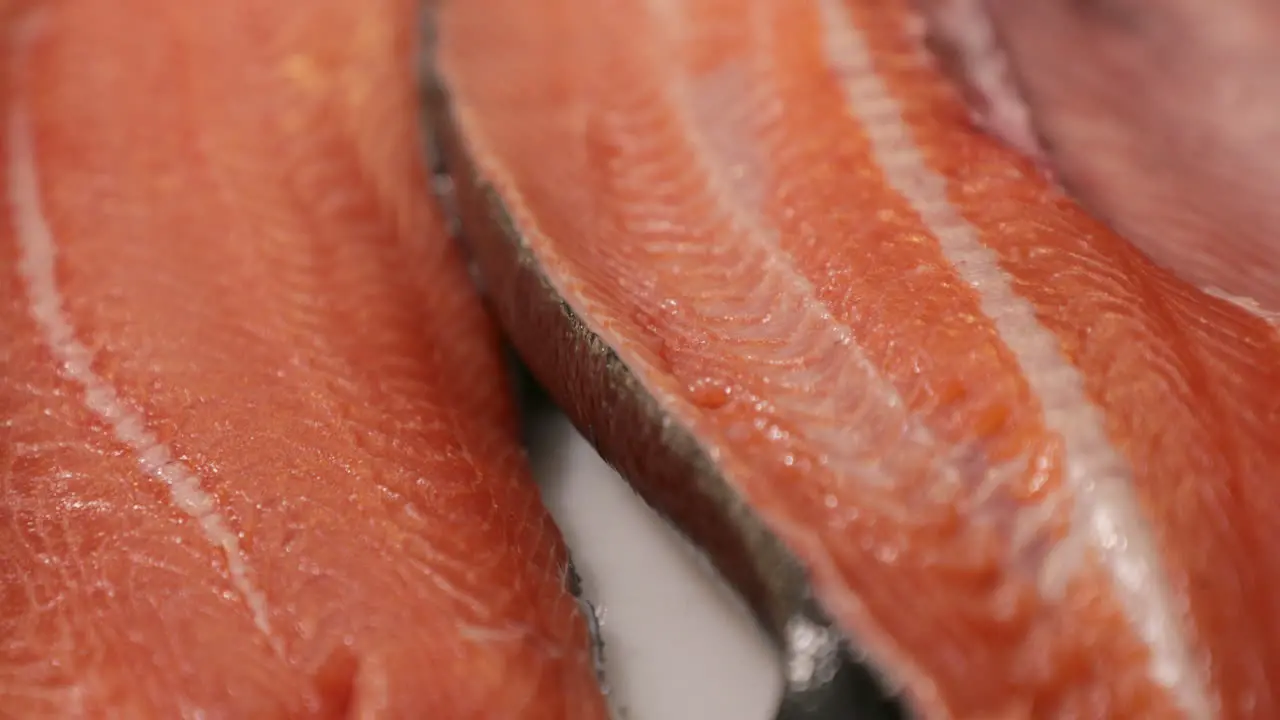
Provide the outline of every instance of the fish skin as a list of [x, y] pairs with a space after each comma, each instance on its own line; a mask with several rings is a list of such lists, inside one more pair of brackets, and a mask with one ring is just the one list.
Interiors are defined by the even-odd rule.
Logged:
[[[1280, 459], [1280, 352], [1278, 330], [1261, 316], [1203, 292], [1148, 259], [1055, 190], [1026, 158], [974, 130], [966, 109], [920, 47], [906, 1], [814, 0], [787, 4], [727, 0], [613, 3], [607, 9], [579, 0], [540, 3], [536, 11], [513, 0], [442, 2], [437, 13], [438, 73], [453, 131], [451, 164], [464, 234], [471, 241], [498, 315], [517, 348], [586, 436], [641, 494], [717, 557], [719, 569], [750, 598], [771, 631], [771, 603], [804, 595], [794, 574], [770, 586], [736, 570], [754, 563], [765, 565], [759, 548], [715, 546], [717, 520], [762, 526], [799, 565], [821, 607], [921, 717], [1126, 717], [1261, 718], [1280, 710], [1280, 541], [1267, 530], [1278, 509], [1274, 470]], [[707, 501], [707, 475], [731, 491], [696, 513], [689, 495]], [[538, 299], [575, 323], [541, 324]], [[662, 465], [674, 453], [706, 459], [703, 467]]]
[[[633, 486], [644, 501], [656, 508], [704, 553], [718, 572], [738, 590], [756, 616], [789, 656], [803, 656], [831, 674], [805, 673], [789, 679], [778, 720], [823, 720], [856, 714], [866, 720], [893, 720], [900, 717], [896, 705], [886, 699], [878, 678], [850, 659], [830, 621], [814, 602], [797, 561], [740, 498], [689, 431], [666, 417], [662, 407], [612, 349], [584, 324], [551, 286], [525, 240], [512, 225], [509, 210], [486, 182], [475, 175], [460, 134], [449, 116], [447, 93], [436, 84], [430, 105], [436, 140], [448, 158], [454, 179], [471, 191], [462, 193], [457, 208], [468, 229], [468, 245], [490, 280], [488, 297], [508, 320], [509, 338], [521, 349], [528, 368], [588, 440], [625, 478], [644, 478]], [[832, 648], [792, 648], [787, 634], [798, 623], [818, 637], [835, 639]]]
[[507, 718], [595, 720], [607, 717], [584, 616], [568, 589], [568, 554], [530, 478], [497, 336], [430, 196], [416, 109], [416, 2], [178, 3], [149, 0], [78, 0], [7, 5], [0, 31], [0, 152], [5, 197], [0, 232], [0, 718]]
[[1256, 149], [1280, 143], [1274, 75], [1280, 71], [1280, 12], [1274, 3], [1252, 0], [1208, 4], [1190, 1], [1136, 2], [1129, 0], [917, 0], [930, 39], [987, 130], [1038, 159], [1071, 194], [1156, 260], [1198, 286], [1227, 294], [1274, 314], [1280, 311], [1280, 244], [1273, 239], [1280, 222], [1280, 207], [1272, 196], [1280, 171], [1274, 159]]

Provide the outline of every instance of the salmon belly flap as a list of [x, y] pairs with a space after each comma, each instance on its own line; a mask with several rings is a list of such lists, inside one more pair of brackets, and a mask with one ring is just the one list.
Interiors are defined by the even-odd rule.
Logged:
[[[526, 361], [586, 435], [644, 496], [704, 547], [785, 646], [787, 599], [809, 593], [854, 647], [920, 718], [1267, 718], [1280, 714], [1280, 536], [1270, 530], [1280, 502], [1280, 335], [1265, 319], [1199, 291], [1155, 265], [1048, 185], [1031, 163], [970, 127], [963, 101], [925, 56], [907, 0], [541, 2], [442, 0], [434, 14], [437, 135], [454, 178], [463, 231], [482, 270], [497, 314]], [[752, 533], [758, 524], [804, 572], [798, 580], [760, 560], [772, 547]]]
[[4, 210], [0, 248], [0, 718], [606, 718], [585, 617], [567, 587], [568, 555], [530, 477], [497, 338], [430, 195], [418, 117], [416, 4], [405, 0], [293, 3], [79, 0], [8, 5], [0, 31]]

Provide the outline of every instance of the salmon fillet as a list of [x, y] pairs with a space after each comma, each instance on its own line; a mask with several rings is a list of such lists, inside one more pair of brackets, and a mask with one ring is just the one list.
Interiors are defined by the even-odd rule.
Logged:
[[567, 553], [529, 477], [497, 338], [430, 198], [416, 116], [416, 5], [408, 0], [291, 3], [80, 0], [3, 6], [3, 217], [0, 236], [0, 718], [605, 718], [586, 621], [570, 591]]
[[807, 0], [803, 2], [443, 0], [436, 14], [438, 95], [434, 125], [455, 182], [459, 213], [500, 319], [529, 365], [586, 435], [646, 498], [709, 552], [783, 646], [793, 694], [822, 682], [824, 623], [840, 631], [908, 710], [927, 718], [1270, 718], [1280, 713], [1280, 537], [1271, 528], [1280, 510], [1280, 335], [1264, 317], [1200, 291], [1165, 271], [1049, 186], [1029, 161], [970, 127], [963, 102], [930, 63], [906, 0]]
[[967, 98], [977, 121], [991, 132], [1037, 159], [1082, 203], [1156, 261], [1193, 283], [1280, 314], [1280, 244], [1273, 239], [1280, 222], [1280, 205], [1272, 198], [1280, 179], [1280, 166], [1272, 154], [1257, 151], [1280, 143], [1280, 86], [1273, 80], [1280, 71], [1280, 5], [1264, 0], [1206, 3], [1195, 0], [1135, 1], [1127, 0], [913, 0], [921, 12], [923, 30], [941, 64]]

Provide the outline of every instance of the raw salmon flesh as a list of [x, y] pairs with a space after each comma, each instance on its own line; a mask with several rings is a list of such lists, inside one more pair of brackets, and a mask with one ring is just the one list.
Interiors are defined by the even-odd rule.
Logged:
[[980, 124], [1015, 147], [1035, 156], [1082, 205], [1113, 225], [1155, 261], [1218, 294], [1246, 298], [1280, 314], [1280, 244], [1273, 239], [1280, 220], [1274, 189], [1280, 185], [1280, 164], [1264, 149], [1280, 145], [1276, 108], [1280, 105], [1280, 4], [1269, 0], [1237, 0], [1209, 3], [1198, 0], [912, 0], [920, 10], [925, 43], [936, 51], [941, 67], [964, 91]]
[[0, 246], [0, 719], [524, 718], [593, 720], [607, 717], [585, 619], [570, 591], [567, 553], [529, 477], [497, 339], [430, 197], [413, 72], [419, 9], [410, 0], [173, 3], [160, 0], [78, 0], [1, 5], [3, 206]]
[[[786, 654], [790, 700], [840, 704], [829, 677], [854, 658], [874, 669], [882, 695], [901, 694], [902, 710], [923, 718], [1280, 718], [1280, 389], [1280, 334], [1262, 313], [1208, 294], [1153, 262], [1046, 182], [1032, 162], [970, 127], [963, 101], [927, 56], [908, 0], [748, 1], [441, 0], [435, 9], [434, 131], [454, 180], [453, 199], [498, 318], [532, 370], [606, 459], [708, 554], [748, 599]], [[869, 717], [849, 708], [822, 717]]]
[[[599, 452], [712, 560], [780, 645], [788, 684], [778, 718], [1280, 718], [1280, 430], [1280, 332], [1264, 306], [1207, 293], [1199, 278], [1153, 261], [1063, 194], [1010, 145], [1035, 154], [1038, 140], [1015, 104], [988, 128], [1006, 142], [976, 132], [960, 94], [925, 50], [911, 0], [431, 0], [428, 121], [452, 189], [441, 194], [478, 268], [492, 311], [528, 366]], [[600, 720], [611, 717], [588, 620], [563, 542], [531, 482], [498, 340], [429, 183], [415, 83], [420, 6], [412, 0], [168, 3], [155, 0], [22, 0], [0, 4], [0, 187], [0, 718], [348, 718]]]

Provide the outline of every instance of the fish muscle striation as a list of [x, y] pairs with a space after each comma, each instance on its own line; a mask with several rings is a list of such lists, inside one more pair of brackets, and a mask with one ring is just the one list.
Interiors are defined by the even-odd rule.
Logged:
[[587, 436], [641, 493], [710, 553], [785, 648], [793, 693], [823, 679], [812, 651], [825, 626], [839, 631], [910, 710], [925, 718], [1270, 718], [1280, 712], [1280, 535], [1272, 530], [1280, 508], [1280, 334], [1264, 317], [1201, 291], [1166, 271], [1051, 187], [1030, 161], [971, 127], [962, 100], [931, 63], [907, 0], [635, 0], [607, 3], [582, 0], [442, 0], [435, 15], [437, 88], [435, 129], [455, 179], [462, 224], [501, 320], [532, 369]]
[[606, 716], [585, 620], [568, 588], [568, 556], [529, 476], [497, 339], [430, 197], [417, 117], [415, 2], [172, 2], [156, 0], [76, 0], [5, 5], [0, 26], [3, 219], [0, 228], [0, 718], [42, 718], [526, 718], [595, 720]]

